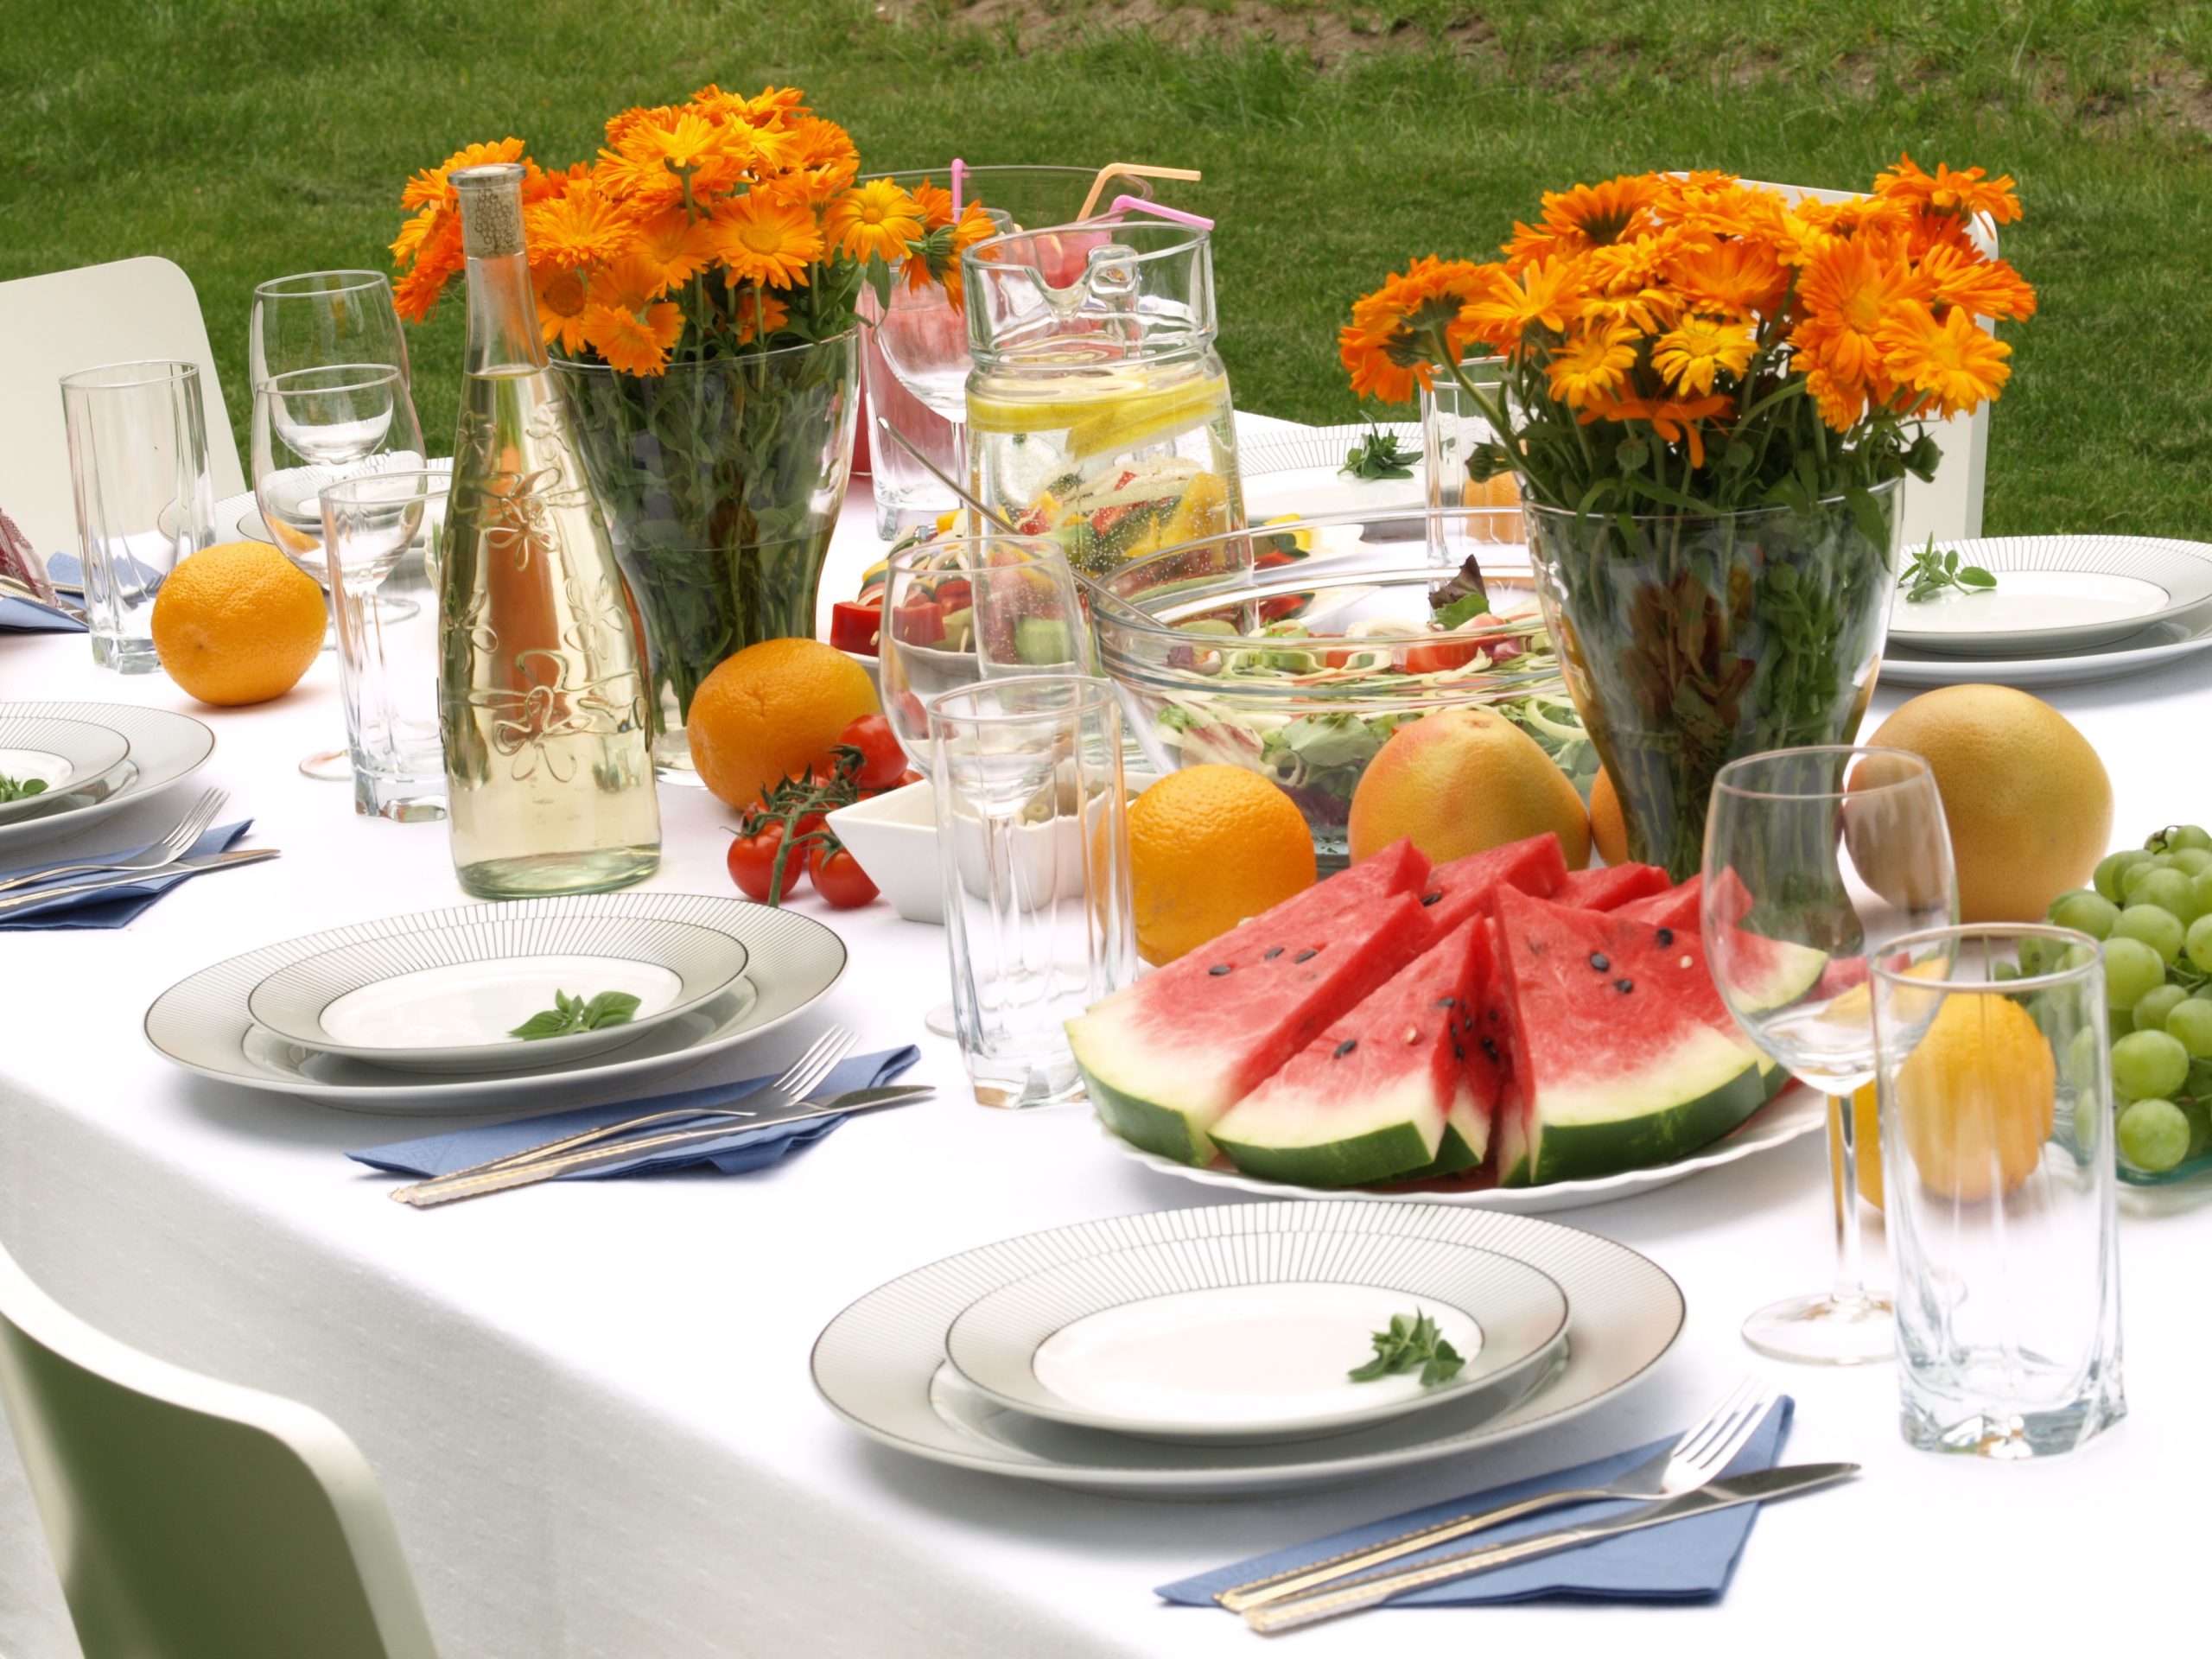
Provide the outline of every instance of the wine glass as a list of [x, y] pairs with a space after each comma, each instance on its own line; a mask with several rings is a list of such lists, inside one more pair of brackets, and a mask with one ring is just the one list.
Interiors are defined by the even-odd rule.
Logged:
[[[401, 398], [408, 404], [406, 421], [414, 423], [405, 340], [388, 278], [376, 270], [313, 271], [292, 274], [257, 284], [250, 321], [249, 377], [258, 411], [258, 393], [273, 376], [349, 364], [385, 365], [398, 371]], [[327, 780], [349, 781], [353, 772], [346, 750], [330, 750], [310, 755], [301, 766], [305, 775]], [[269, 534], [299, 563], [283, 531], [270, 521]], [[302, 566], [328, 589], [320, 555], [313, 566]]]
[[[935, 763], [928, 705], [936, 696], [991, 680], [1044, 674], [1093, 675], [1094, 648], [1075, 578], [1057, 541], [1001, 535], [944, 538], [897, 552], [888, 562], [879, 639], [879, 668], [887, 719], [915, 767], [933, 777]], [[950, 1003], [928, 1009], [925, 1024], [937, 1035], [956, 1035], [957, 1027]]]
[[1872, 1082], [1877, 1068], [1869, 969], [1893, 939], [1957, 921], [1957, 889], [1942, 803], [1926, 761], [1900, 750], [1821, 745], [1758, 754], [1729, 763], [1716, 776], [1707, 830], [1701, 889], [1702, 930], [1713, 981], [1732, 1017], [1763, 1054], [1830, 1098], [1837, 1266], [1831, 1291], [1774, 1303], [1752, 1313], [1742, 1329], [1747, 1344], [1770, 1357], [1840, 1366], [1887, 1358], [1894, 1354], [1894, 1322], [1890, 1301], [1866, 1291], [1861, 1268], [1853, 1093]]
[[[423, 468], [421, 430], [403, 377], [397, 368], [377, 362], [307, 368], [274, 375], [254, 390], [251, 470], [256, 498], [269, 535], [292, 562], [328, 591], [330, 585], [320, 491], [334, 482], [369, 472]], [[350, 779], [353, 773], [348, 750], [314, 753], [300, 763], [302, 772], [320, 779]]]

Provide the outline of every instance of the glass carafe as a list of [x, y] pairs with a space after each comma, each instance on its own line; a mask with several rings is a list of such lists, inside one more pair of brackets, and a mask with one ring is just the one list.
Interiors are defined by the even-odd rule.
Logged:
[[963, 255], [963, 271], [972, 367], [966, 383], [969, 473], [974, 493], [1023, 533], [1052, 537], [1062, 543], [1071, 568], [1093, 577], [1109, 573], [1128, 559], [1200, 537], [1242, 529], [1245, 524], [1228, 376], [1217, 353], [1209, 235], [1186, 224], [1135, 217], [1005, 234], [977, 244]]
[[440, 702], [453, 855], [462, 887], [482, 898], [507, 898], [618, 888], [651, 875], [659, 861], [660, 831], [638, 626], [575, 447], [573, 415], [547, 363], [524, 255], [520, 166], [498, 163], [455, 172], [467, 260], [468, 342], [448, 511], [438, 578], [442, 632]]

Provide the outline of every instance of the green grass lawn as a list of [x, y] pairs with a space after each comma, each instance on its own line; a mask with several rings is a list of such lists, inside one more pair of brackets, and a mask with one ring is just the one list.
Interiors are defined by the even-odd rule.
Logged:
[[[604, 118], [628, 103], [676, 100], [701, 83], [796, 82], [855, 135], [869, 168], [995, 162], [1146, 160], [1204, 168], [1207, 178], [1176, 199], [1217, 217], [1224, 351], [1241, 406], [1318, 423], [1353, 416], [1332, 338], [1352, 299], [1415, 253], [1485, 254], [1548, 187], [1645, 168], [1699, 165], [1823, 186], [1859, 186], [1899, 152], [2014, 174], [2028, 208], [2005, 249], [2042, 292], [2042, 314], [2012, 330], [2016, 378], [1994, 414], [1986, 512], [1992, 533], [2098, 529], [2212, 537], [2212, 8], [2197, 0], [1787, 0], [1697, 8], [1665, 0], [659, 0], [649, 8], [559, 0], [493, 8], [444, 0], [80, 0], [70, 6], [18, 6], [0, 41], [0, 105], [10, 110], [11, 152], [0, 171], [0, 277], [149, 252], [173, 257], [193, 275], [211, 325], [233, 425], [245, 426], [244, 345], [251, 285], [288, 270], [385, 263], [403, 179], [467, 140], [520, 133], [549, 163], [588, 156]], [[461, 317], [454, 303], [416, 336], [416, 396], [434, 451], [453, 423]]]

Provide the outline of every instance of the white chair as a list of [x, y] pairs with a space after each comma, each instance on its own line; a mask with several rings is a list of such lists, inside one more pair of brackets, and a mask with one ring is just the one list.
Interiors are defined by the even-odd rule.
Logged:
[[[1981, 536], [1990, 407], [1986, 403], [1972, 414], [1928, 426], [1943, 457], [1932, 480], [1905, 477], [1901, 504], [1903, 550], [1922, 546], [1931, 535], [1940, 543]], [[1792, 200], [1805, 198], [1827, 202], [1845, 200], [1859, 193], [1748, 180], [1745, 183], [1781, 191]], [[1992, 257], [1997, 252], [1996, 226], [1984, 217], [1974, 223], [1974, 239]]]
[[166, 258], [143, 257], [0, 283], [0, 339], [8, 341], [0, 368], [0, 506], [16, 520], [41, 556], [79, 550], [59, 380], [76, 370], [118, 361], [172, 359], [194, 362], [200, 367], [213, 491], [217, 500], [242, 493], [246, 487], [197, 296], [186, 272]]
[[86, 1659], [435, 1659], [435, 1649], [394, 1529], [372, 1471], [353, 1443], [329, 1420], [298, 1403], [202, 1376], [137, 1352], [84, 1325], [39, 1290], [0, 1249], [0, 1393], [29, 1478]]

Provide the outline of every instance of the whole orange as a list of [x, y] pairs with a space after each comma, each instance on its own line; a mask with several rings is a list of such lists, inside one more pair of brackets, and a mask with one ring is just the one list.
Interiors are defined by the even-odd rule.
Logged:
[[1490, 709], [1459, 708], [1437, 711], [1395, 729], [1370, 762], [1355, 789], [1347, 825], [1351, 855], [1356, 861], [1406, 836], [1434, 863], [1441, 863], [1549, 830], [1558, 836], [1568, 867], [1580, 870], [1589, 863], [1590, 822], [1579, 792], [1532, 737]]
[[1592, 842], [1607, 865], [1618, 866], [1630, 861], [1625, 822], [1616, 791], [1606, 771], [1601, 766], [1593, 778], [1588, 808]]
[[1228, 765], [1203, 765], [1173, 772], [1153, 784], [1130, 804], [1128, 817], [1135, 931], [1139, 955], [1153, 965], [1164, 965], [1313, 885], [1318, 872], [1310, 832], [1300, 809], [1280, 787], [1255, 772]]
[[172, 680], [192, 697], [213, 706], [237, 706], [264, 702], [283, 695], [302, 677], [321, 650], [329, 616], [322, 588], [269, 543], [238, 541], [212, 545], [184, 558], [162, 582], [150, 616], [150, 633], [158, 659]]
[[880, 701], [865, 670], [840, 652], [817, 640], [793, 638], [766, 640], [747, 647], [718, 664], [695, 691], [686, 722], [690, 754], [703, 785], [726, 804], [741, 809], [753, 805], [766, 788], [823, 759], [852, 720], [880, 710]]

